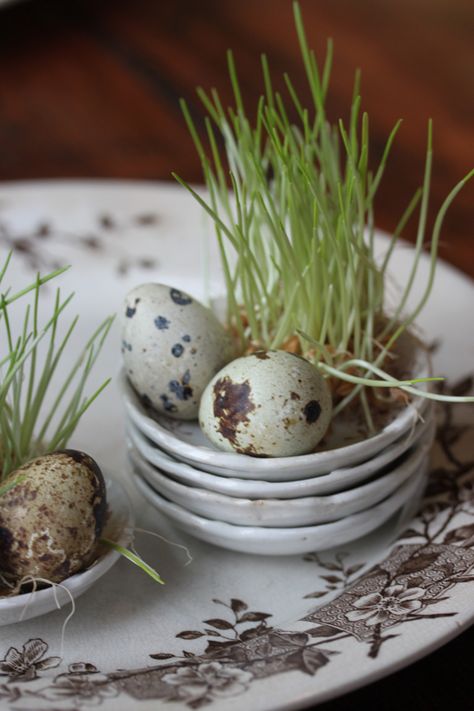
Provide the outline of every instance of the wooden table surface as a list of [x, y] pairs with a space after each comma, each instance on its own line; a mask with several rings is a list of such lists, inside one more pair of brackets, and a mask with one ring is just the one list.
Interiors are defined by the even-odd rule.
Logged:
[[[168, 180], [174, 170], [190, 181], [200, 181], [200, 168], [177, 102], [184, 95], [196, 117], [203, 115], [193, 89], [198, 84], [217, 87], [224, 98], [230, 96], [225, 64], [225, 49], [233, 48], [248, 104], [256, 101], [261, 91], [259, 57], [262, 50], [269, 56], [276, 76], [288, 71], [301, 91], [305, 91], [289, 0], [32, 0], [0, 9], [0, 180], [70, 177]], [[335, 63], [328, 103], [331, 118], [347, 117], [355, 66], [361, 67], [364, 107], [370, 115], [373, 164], [379, 159], [388, 131], [399, 117], [405, 119], [376, 204], [376, 222], [380, 228], [393, 229], [407, 200], [422, 180], [427, 119], [434, 120], [434, 164], [429, 223], [452, 186], [474, 166], [474, 74], [473, 70], [474, 4], [469, 0], [301, 0], [312, 46], [322, 55], [328, 35], [335, 41]], [[320, 707], [326, 711], [360, 708], [375, 709], [415, 708], [421, 711], [449, 708], [472, 709], [474, 703], [469, 692], [468, 662], [472, 657], [474, 634], [471, 630], [424, 660], [378, 683]], [[441, 254], [445, 259], [474, 277], [474, 180], [461, 193], [447, 216], [442, 235]], [[406, 233], [413, 240], [415, 224]]]

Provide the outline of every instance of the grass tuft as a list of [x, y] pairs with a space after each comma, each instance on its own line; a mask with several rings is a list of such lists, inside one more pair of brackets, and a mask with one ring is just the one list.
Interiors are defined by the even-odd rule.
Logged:
[[[79, 317], [74, 317], [64, 332], [58, 325], [64, 321], [63, 314], [73, 298], [73, 294], [63, 298], [58, 288], [50, 316], [41, 324], [39, 315], [41, 291], [44, 284], [58, 277], [66, 269], [59, 269], [43, 277], [38, 274], [35, 281], [12, 295], [8, 289], [0, 293], [0, 430], [0, 482], [11, 472], [34, 457], [59, 449], [65, 448], [81, 417], [108, 383], [108, 379], [91, 395], [84, 395], [87, 382], [112, 324], [113, 318], [107, 318], [96, 330], [66, 370], [66, 376], [58, 377], [58, 368], [69, 356], [67, 348]], [[20, 318], [11, 316], [11, 305], [18, 300], [27, 299]], [[0, 269], [0, 288], [5, 277], [11, 258], [10, 253]], [[46, 397], [54, 388], [57, 394], [52, 401]]]
[[[321, 68], [308, 44], [300, 7], [296, 1], [293, 6], [296, 31], [311, 99], [309, 107], [298, 95], [290, 77], [285, 74], [286, 98], [274, 90], [268, 59], [262, 56], [263, 89], [254, 119], [247, 114], [232, 52], [227, 54], [228, 72], [236, 106], [224, 109], [217, 90], [196, 90], [208, 114], [205, 122], [206, 142], [202, 139], [185, 101], [181, 101], [182, 112], [202, 165], [209, 198], [204, 198], [175, 173], [175, 177], [213, 219], [226, 283], [228, 325], [235, 333], [242, 351], [260, 348], [283, 348], [296, 336], [299, 340], [298, 352], [313, 361], [325, 376], [348, 380], [346, 364], [356, 361], [363, 372], [350, 378], [355, 390], [338, 406], [337, 412], [363, 393], [366, 386], [399, 387], [423, 396], [427, 394], [414, 388], [416, 381], [397, 381], [382, 370], [398, 339], [412, 324], [430, 297], [436, 268], [438, 243], [445, 214], [455, 196], [473, 175], [473, 170], [453, 188], [438, 212], [432, 232], [427, 236], [427, 217], [432, 167], [432, 122], [428, 121], [426, 158], [423, 181], [401, 216], [383, 260], [375, 256], [375, 214], [374, 203], [401, 121], [397, 122], [388, 136], [379, 165], [370, 170], [369, 116], [361, 111], [360, 76], [356, 73], [349, 121], [330, 122], [325, 109], [332, 64], [332, 42], [328, 43], [326, 56]], [[387, 314], [386, 275], [396, 246], [408, 221], [418, 213], [417, 235], [411, 267], [396, 309]], [[417, 278], [421, 254], [429, 244], [430, 272], [420, 302], [406, 309]]]

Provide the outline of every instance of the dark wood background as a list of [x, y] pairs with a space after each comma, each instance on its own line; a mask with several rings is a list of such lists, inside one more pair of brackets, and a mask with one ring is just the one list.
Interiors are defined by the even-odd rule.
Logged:
[[[225, 98], [229, 94], [225, 63], [225, 49], [234, 48], [248, 103], [255, 102], [262, 88], [258, 61], [261, 51], [268, 53], [276, 76], [287, 70], [301, 89], [305, 91], [289, 0], [34, 0], [5, 7], [0, 16], [0, 179], [63, 177], [96, 177], [169, 179], [172, 169], [193, 181], [200, 181], [200, 167], [178, 107], [178, 97], [185, 96], [197, 117], [201, 110], [193, 89], [198, 83], [217, 86]], [[355, 67], [361, 67], [364, 105], [371, 117], [373, 161], [377, 161], [389, 130], [399, 117], [405, 119], [377, 203], [377, 225], [392, 230], [404, 206], [422, 179], [427, 119], [433, 117], [435, 145], [431, 217], [453, 185], [474, 166], [474, 51], [474, 3], [469, 0], [301, 0], [308, 31], [315, 48], [322, 57], [328, 35], [335, 41], [335, 64], [329, 101], [330, 115], [336, 119], [347, 114]], [[447, 217], [443, 234], [442, 257], [474, 275], [474, 181], [462, 191]], [[414, 235], [415, 223], [407, 234]]]
[[[229, 96], [224, 53], [229, 46], [234, 50], [247, 101], [252, 105], [261, 92], [259, 53], [268, 53], [275, 75], [288, 70], [298, 87], [305, 92], [289, 0], [32, 0], [0, 9], [0, 180], [70, 177], [169, 180], [172, 169], [191, 181], [200, 181], [200, 167], [177, 104], [180, 96], [186, 97], [196, 118], [202, 113], [193, 88], [198, 84], [217, 87], [224, 98]], [[331, 117], [347, 116], [355, 67], [361, 67], [364, 107], [370, 114], [373, 163], [377, 161], [390, 128], [399, 117], [405, 119], [377, 203], [377, 226], [392, 230], [403, 207], [422, 179], [427, 119], [434, 118], [434, 164], [430, 220], [453, 185], [474, 166], [474, 3], [470, 0], [301, 0], [309, 36], [320, 57], [328, 35], [335, 41], [335, 61], [329, 103]], [[469, 686], [474, 634], [471, 630], [428, 658], [387, 679], [321, 707], [325, 711], [361, 708], [383, 710], [414, 708], [420, 711], [474, 708]], [[445, 221], [441, 250], [442, 257], [474, 276], [474, 181], [461, 193]], [[414, 224], [406, 235], [413, 238]]]

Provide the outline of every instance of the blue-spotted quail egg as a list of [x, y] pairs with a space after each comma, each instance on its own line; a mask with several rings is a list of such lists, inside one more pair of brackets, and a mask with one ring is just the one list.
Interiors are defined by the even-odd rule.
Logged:
[[214, 374], [234, 356], [232, 339], [211, 311], [185, 292], [163, 284], [147, 283], [137, 287], [128, 293], [124, 307], [122, 351], [126, 375], [146, 406], [150, 406], [157, 411], [177, 419], [197, 419], [200, 398], [204, 389]]
[[283, 351], [268, 350], [238, 358], [227, 365], [211, 380], [202, 396], [199, 415], [201, 429], [214, 444], [221, 449], [261, 457], [281, 457], [304, 454], [312, 451], [326, 432], [332, 413], [332, 402], [329, 387], [319, 371], [308, 361], [296, 355]]

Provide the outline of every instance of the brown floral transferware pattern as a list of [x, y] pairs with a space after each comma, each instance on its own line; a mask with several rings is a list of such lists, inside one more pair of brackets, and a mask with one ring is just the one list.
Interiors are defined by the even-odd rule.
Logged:
[[[106, 212], [96, 215], [94, 231], [84, 233], [68, 233], [58, 227], [51, 221], [40, 221], [26, 231], [18, 232], [5, 220], [0, 219], [0, 247], [4, 247], [22, 259], [28, 267], [34, 271], [45, 270], [55, 270], [70, 260], [61, 257], [61, 248], [66, 244], [69, 252], [71, 245], [92, 253], [99, 253], [107, 250], [109, 238], [114, 238], [110, 257], [118, 276], [124, 276], [133, 268], [144, 270], [154, 270], [158, 265], [157, 260], [147, 255], [136, 255], [127, 248], [127, 236], [138, 228], [155, 228], [160, 222], [160, 218], [156, 213], [148, 212], [133, 215], [126, 219], [119, 219]], [[119, 236], [124, 238], [118, 241]]]
[[[60, 658], [47, 656], [49, 646], [42, 640], [28, 640], [21, 651], [10, 647], [0, 665], [0, 672], [9, 680], [0, 686], [0, 696], [12, 709], [33, 710], [41, 699], [53, 711], [77, 711], [123, 694], [136, 700], [159, 699], [163, 702], [182, 702], [193, 710], [229, 697], [239, 696], [258, 680], [293, 671], [313, 676], [337, 654], [348, 653], [339, 646], [341, 640], [366, 647], [368, 657], [374, 659], [380, 654], [383, 646], [404, 633], [405, 627], [423, 619], [456, 616], [456, 609], [437, 613], [437, 604], [448, 601], [454, 586], [474, 582], [474, 462], [460, 459], [456, 446], [466, 429], [452, 424], [450, 407], [446, 407], [438, 435], [438, 443], [448, 464], [432, 471], [424, 503], [411, 528], [403, 532], [387, 557], [368, 571], [362, 573], [363, 562], [346, 566], [344, 553], [337, 553], [332, 561], [314, 553], [304, 558], [309, 562], [315, 561], [329, 572], [318, 579], [323, 588], [304, 596], [310, 598], [338, 595], [301, 619], [308, 627], [303, 631], [286, 630], [270, 625], [271, 613], [251, 610], [245, 601], [235, 598], [229, 601], [213, 600], [222, 615], [204, 620], [202, 629], [182, 631], [175, 636], [192, 644], [194, 651], [186, 650], [179, 656], [162, 651], [152, 652], [150, 656], [157, 664], [139, 669], [102, 673], [92, 664], [77, 662], [49, 682], [40, 680], [42, 671], [59, 665]], [[457, 387], [458, 392], [467, 390], [472, 384], [467, 380]], [[462, 526], [456, 522], [463, 513]]]

